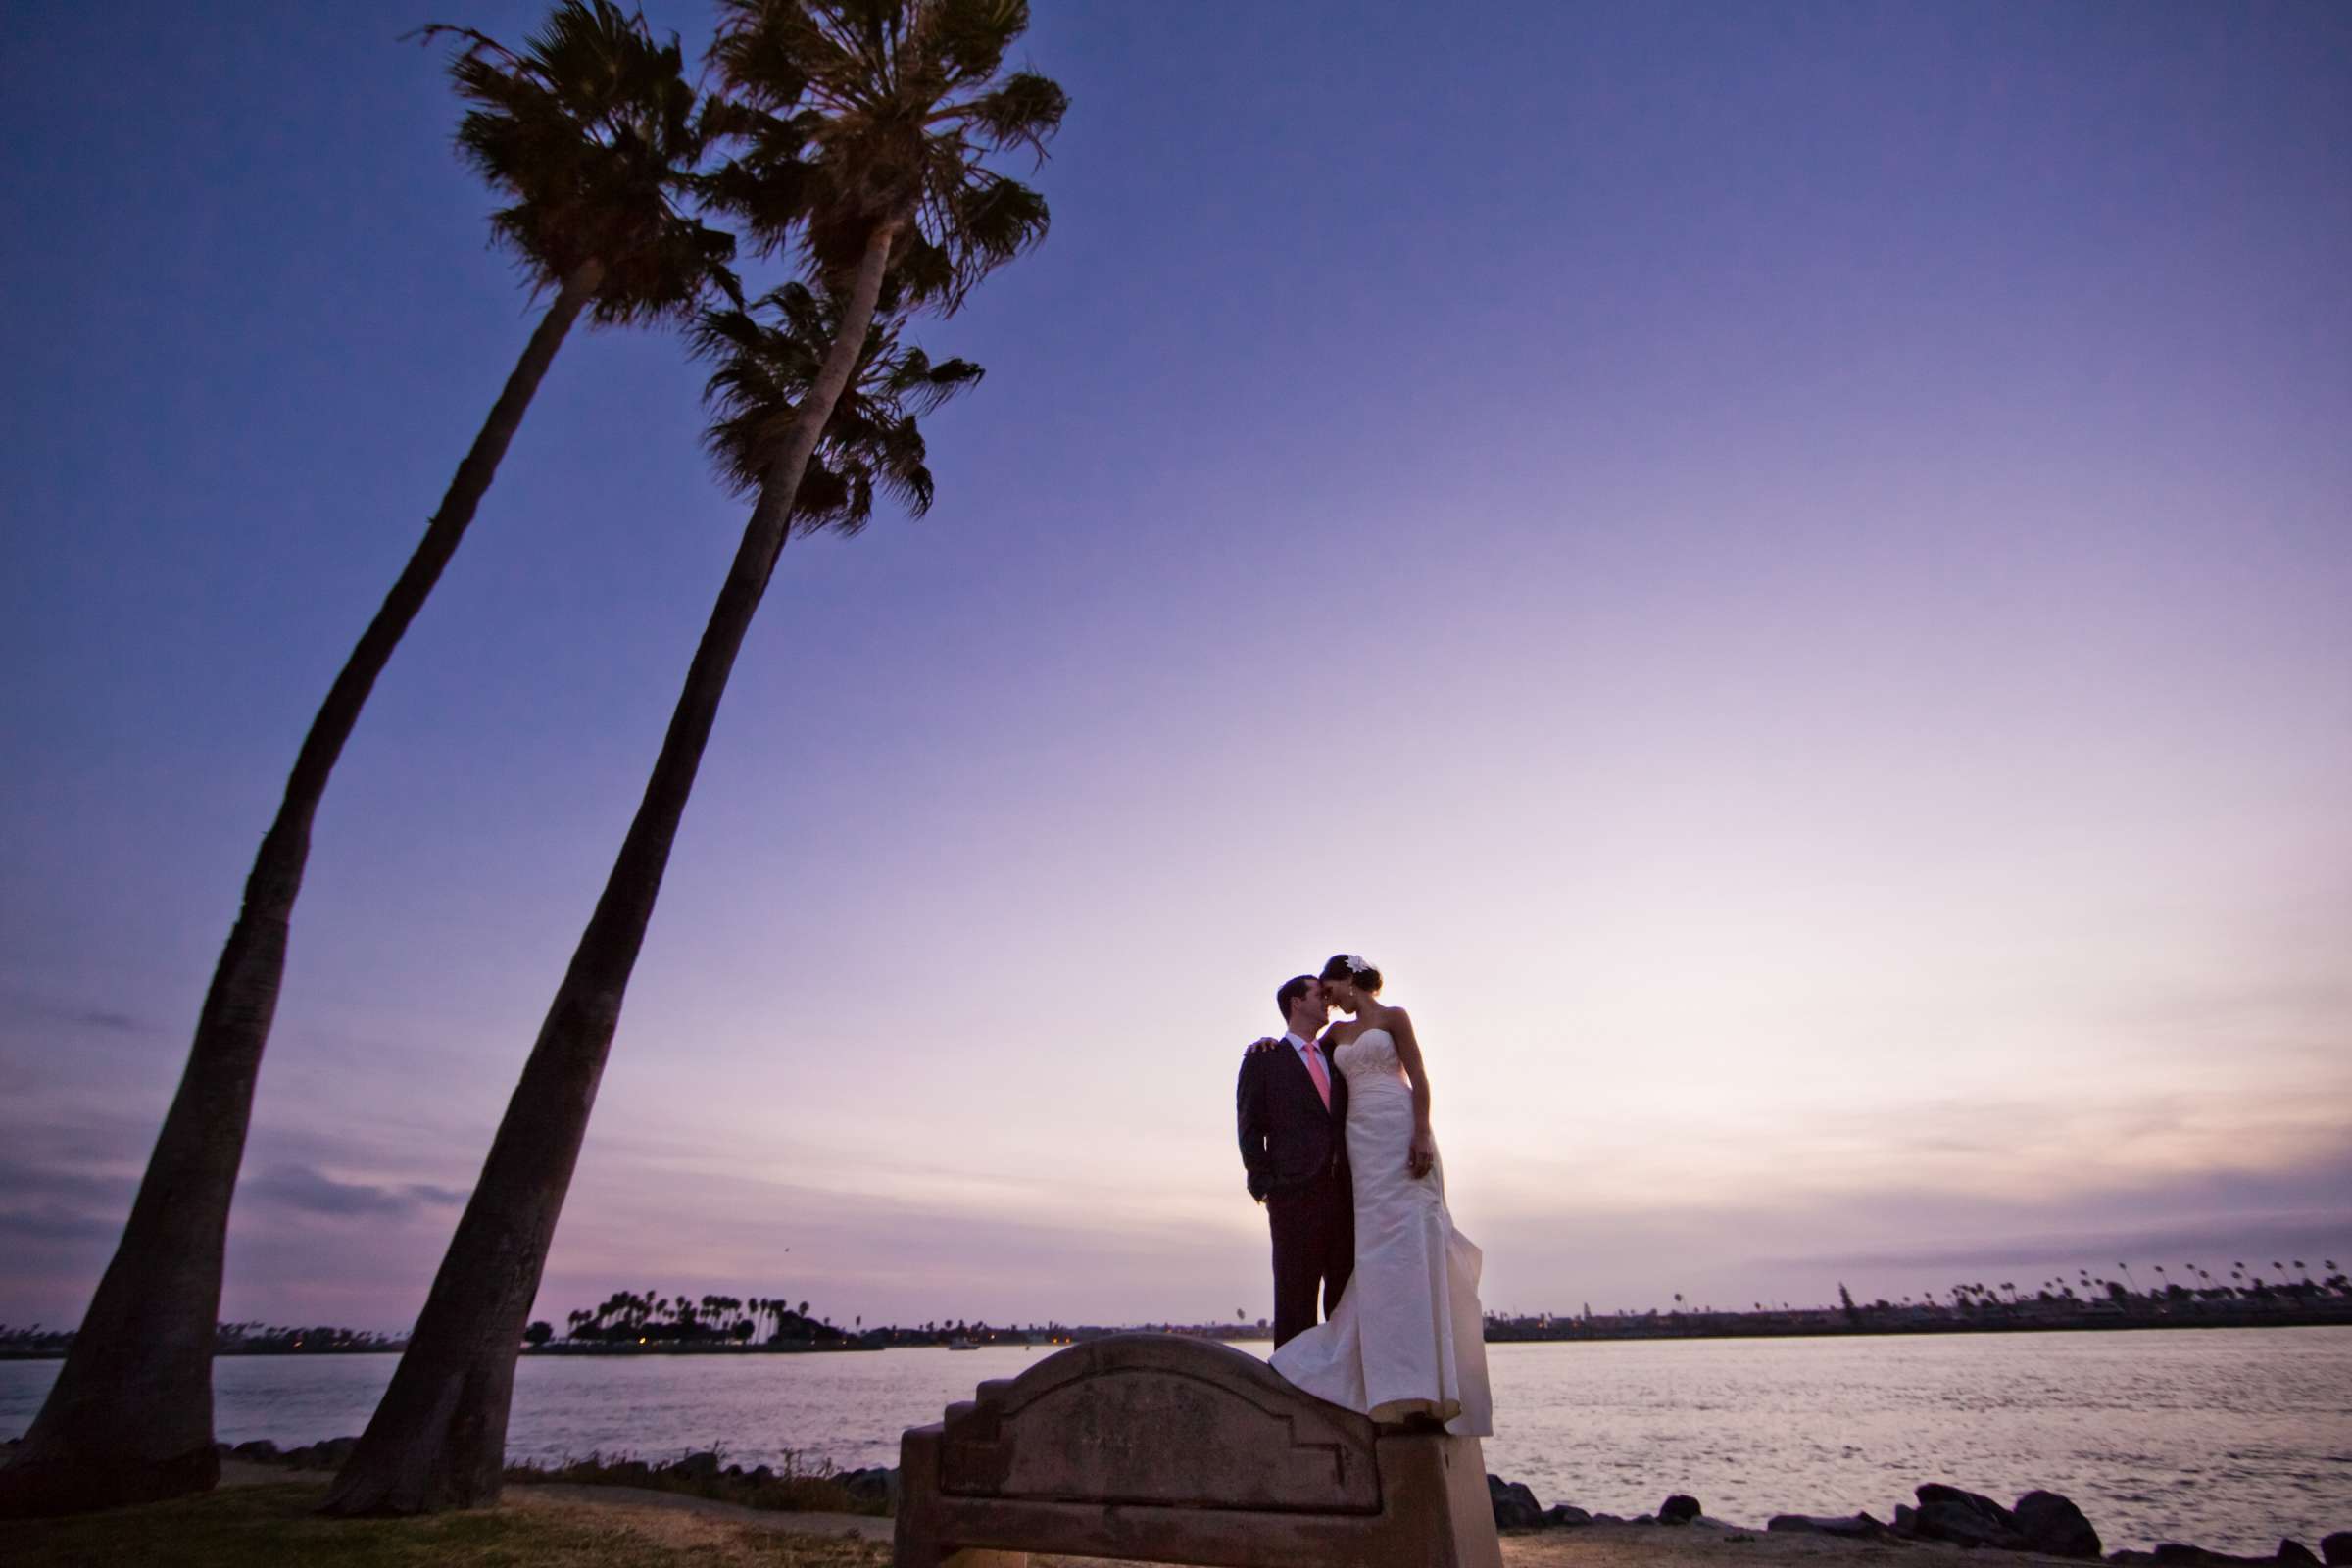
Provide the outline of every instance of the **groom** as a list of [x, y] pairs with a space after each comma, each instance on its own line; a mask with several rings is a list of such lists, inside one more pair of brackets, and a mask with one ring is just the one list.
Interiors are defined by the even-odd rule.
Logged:
[[1336, 1307], [1353, 1266], [1353, 1197], [1343, 1133], [1348, 1090], [1318, 1037], [1332, 1011], [1321, 981], [1302, 974], [1284, 983], [1275, 997], [1289, 1032], [1276, 1048], [1245, 1054], [1237, 1087], [1237, 1122], [1249, 1192], [1268, 1209], [1275, 1289], [1274, 1345], [1278, 1348], [1316, 1322], [1318, 1292], [1325, 1316]]

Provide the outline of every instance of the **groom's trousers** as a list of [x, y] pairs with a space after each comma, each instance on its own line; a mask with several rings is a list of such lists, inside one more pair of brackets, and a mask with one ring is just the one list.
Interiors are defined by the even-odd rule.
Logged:
[[1338, 1174], [1328, 1172], [1301, 1186], [1269, 1194], [1265, 1204], [1270, 1222], [1275, 1292], [1274, 1344], [1277, 1348], [1318, 1321], [1317, 1299], [1320, 1295], [1324, 1317], [1335, 1309], [1352, 1269], [1354, 1247], [1352, 1198], [1348, 1185]]

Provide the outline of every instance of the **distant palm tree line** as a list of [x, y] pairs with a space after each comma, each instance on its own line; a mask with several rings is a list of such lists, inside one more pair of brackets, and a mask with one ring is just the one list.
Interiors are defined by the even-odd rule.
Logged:
[[[2150, 1265], [2157, 1282], [2142, 1290], [2126, 1262], [2114, 1264], [2122, 1279], [2094, 1274], [2090, 1268], [2079, 1266], [2071, 1280], [2063, 1272], [2023, 1287], [2015, 1282], [1958, 1282], [1939, 1291], [1932, 1287], [1891, 1301], [1883, 1298], [1868, 1305], [1875, 1309], [1940, 1306], [1947, 1297], [1952, 1310], [1972, 1312], [2007, 1307], [2210, 1302], [2352, 1298], [2352, 1281], [2332, 1258], [2323, 1260], [2321, 1275], [2315, 1278], [2304, 1259], [2275, 1260], [2271, 1265], [2278, 1277], [2250, 1274], [2244, 1261], [2231, 1263], [2228, 1283], [2217, 1283], [2212, 1273], [2194, 1262], [2180, 1264], [2178, 1278], [2164, 1265]], [[1840, 1285], [1841, 1305], [1850, 1312], [1858, 1306]]]
[[[757, 1342], [790, 1345], [853, 1345], [864, 1348], [927, 1346], [958, 1341], [981, 1344], [1006, 1339], [1023, 1344], [1063, 1340], [1078, 1332], [1056, 1322], [1030, 1326], [993, 1325], [983, 1320], [930, 1320], [918, 1325], [865, 1327], [859, 1315], [849, 1330], [810, 1314], [810, 1302], [778, 1298], [736, 1298], [716, 1295], [661, 1297], [651, 1293], [615, 1292], [595, 1307], [568, 1312], [565, 1343], [667, 1345], [671, 1344], [745, 1345]], [[551, 1323], [535, 1322], [526, 1329], [525, 1343], [542, 1347], [558, 1339]]]
[[[565, 1339], [587, 1343], [667, 1342], [750, 1343], [765, 1327], [769, 1341], [840, 1342], [850, 1335], [830, 1322], [809, 1317], [810, 1302], [777, 1298], [738, 1298], [711, 1294], [690, 1298], [684, 1292], [666, 1298], [648, 1293], [615, 1292], [595, 1307], [570, 1311]], [[554, 1337], [550, 1326], [542, 1321], [526, 1328], [525, 1342], [543, 1345]]]
[[[273, 1325], [253, 1321], [216, 1325], [215, 1355], [396, 1351], [405, 1346], [405, 1337], [328, 1325]], [[38, 1323], [20, 1328], [0, 1322], [0, 1354], [19, 1356], [57, 1355], [70, 1350], [77, 1336], [74, 1330], [51, 1330]]]
[[[2291, 1299], [2315, 1299], [2331, 1296], [2352, 1297], [2352, 1283], [2334, 1259], [2323, 1259], [2322, 1272], [2316, 1279], [2304, 1259], [2273, 1260], [2274, 1277], [2250, 1272], [2245, 1261], [2232, 1262], [2226, 1283], [2217, 1283], [2213, 1274], [2195, 1262], [2181, 1263], [2176, 1276], [2164, 1265], [2150, 1265], [2155, 1281], [2142, 1288], [2127, 1262], [2115, 1263], [2121, 1280], [2079, 1266], [2072, 1279], [2061, 1273], [2022, 1287], [2015, 1282], [1958, 1282], [1940, 1292], [1931, 1289], [1901, 1298], [1900, 1304], [1937, 1305], [1946, 1296], [1955, 1309], [1974, 1312], [2002, 1305], [2170, 1302]], [[1883, 1308], [1894, 1304], [1882, 1299], [1874, 1304]]]
[[[1114, 1326], [1072, 1327], [1055, 1320], [1041, 1324], [993, 1324], [983, 1319], [929, 1320], [920, 1324], [866, 1327], [860, 1314], [848, 1330], [812, 1314], [810, 1301], [760, 1297], [742, 1298], [713, 1294], [662, 1296], [649, 1292], [614, 1292], [597, 1306], [569, 1311], [563, 1336], [543, 1319], [526, 1325], [523, 1344], [536, 1348], [554, 1343], [738, 1346], [759, 1343], [800, 1346], [854, 1345], [865, 1348], [939, 1346], [952, 1342], [1055, 1344], [1121, 1331]], [[282, 1326], [252, 1322], [217, 1324], [216, 1355], [361, 1352], [382, 1353], [406, 1350], [410, 1335], [331, 1326]], [[77, 1336], [74, 1329], [53, 1329], [37, 1322], [24, 1327], [0, 1322], [0, 1357], [54, 1357], [70, 1351]], [[1148, 1325], [1168, 1332], [1190, 1332], [1171, 1324]]]
[[2129, 1264], [2114, 1265], [2123, 1279], [2094, 1274], [2087, 1267], [2035, 1282], [1963, 1282], [1889, 1298], [1860, 1301], [1840, 1283], [1836, 1306], [1751, 1301], [1748, 1307], [1687, 1306], [1684, 1294], [1674, 1293], [1672, 1310], [1622, 1308], [1596, 1315], [1588, 1304], [1576, 1312], [1489, 1311], [1486, 1338], [1499, 1341], [1736, 1335], [1774, 1335], [1982, 1328], [2047, 1328], [2251, 1326], [2352, 1322], [2352, 1280], [2331, 1257], [2316, 1272], [2302, 1259], [2273, 1261], [2273, 1276], [2251, 1272], [2243, 1261], [2233, 1264], [2228, 1284], [2193, 1262], [2178, 1266], [2150, 1265], [2156, 1282], [2141, 1290]]
[[2321, 1276], [2315, 1279], [2305, 1259], [2273, 1260], [2274, 1277], [2249, 1272], [2244, 1261], [2232, 1262], [2227, 1283], [2217, 1283], [2211, 1272], [2194, 1262], [2181, 1263], [2176, 1276], [2164, 1265], [2150, 1265], [2156, 1281], [2142, 1289], [2128, 1264], [2119, 1261], [2115, 1266], [2124, 1279], [2096, 1276], [2087, 1268], [2079, 1268], [2071, 1281], [2062, 1273], [2030, 1286], [2031, 1297], [2021, 1297], [2019, 1285], [2008, 1281], [1989, 1288], [1982, 1282], [1955, 1284], [1947, 1289], [1955, 1306], [1975, 1310], [2006, 1299], [2013, 1306], [2028, 1298], [2038, 1302], [2165, 1300], [2174, 1302], [2275, 1298], [2307, 1299], [2330, 1295], [2352, 1296], [2352, 1282], [2333, 1259], [2323, 1259]]
[[[862, 528], [881, 495], [919, 514], [934, 497], [917, 417], [979, 379], [978, 367], [928, 358], [900, 339], [912, 313], [953, 314], [986, 275], [1043, 240], [1050, 219], [1042, 196], [990, 166], [1003, 153], [1042, 155], [1068, 103], [1051, 78], [1004, 65], [1028, 22], [1027, 0], [720, 0], [711, 91], [688, 79], [682, 48], [611, 0], [561, 0], [519, 51], [470, 28], [426, 28], [452, 45], [460, 154], [498, 195], [491, 233], [549, 304], [403, 570], [334, 680], [297, 755], [200, 1011], [189, 1054], [122, 1234], [43, 1405], [0, 1480], [0, 1517], [81, 1511], [207, 1490], [218, 1481], [210, 1381], [227, 1224], [318, 805], [368, 696], [463, 539], [536, 391], [572, 324], [689, 324], [692, 349], [710, 363], [709, 446], [722, 480], [753, 503], [738, 550], [697, 647], [639, 805], [550, 1006], [391, 1384], [327, 1499], [331, 1513], [413, 1513], [493, 1502], [501, 1490], [514, 1366], [675, 837], [737, 658], [784, 547], [794, 537]], [[751, 302], [732, 269], [740, 241], [798, 274]]]

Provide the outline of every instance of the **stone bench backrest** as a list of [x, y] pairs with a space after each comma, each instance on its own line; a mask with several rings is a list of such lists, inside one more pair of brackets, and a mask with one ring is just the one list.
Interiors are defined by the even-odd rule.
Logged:
[[950, 1407], [942, 1431], [939, 1491], [947, 1497], [1374, 1515], [1382, 1506], [1372, 1423], [1298, 1391], [1257, 1358], [1215, 1342], [1167, 1335], [1118, 1335], [1053, 1355], [1016, 1379], [983, 1383], [974, 1400]]

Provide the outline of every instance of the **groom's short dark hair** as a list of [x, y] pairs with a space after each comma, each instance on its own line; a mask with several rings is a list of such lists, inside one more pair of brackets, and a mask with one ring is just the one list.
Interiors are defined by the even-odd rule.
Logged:
[[1315, 982], [1314, 977], [1307, 975], [1298, 975], [1285, 982], [1276, 993], [1278, 1010], [1287, 1024], [1290, 1018], [1290, 1010], [1294, 1002], [1306, 994]]

